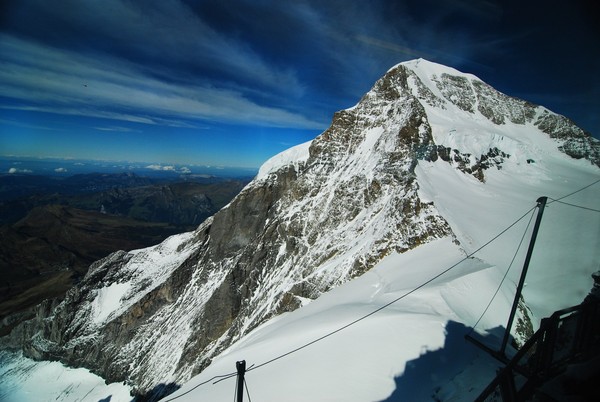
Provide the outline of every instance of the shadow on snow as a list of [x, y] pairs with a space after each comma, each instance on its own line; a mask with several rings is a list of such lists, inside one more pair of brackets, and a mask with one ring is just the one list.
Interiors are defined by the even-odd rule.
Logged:
[[155, 402], [178, 390], [181, 386], [175, 383], [163, 384], [165, 383], [157, 385], [152, 389], [145, 393], [136, 395], [132, 400], [132, 402]]
[[[444, 346], [440, 349], [428, 351], [417, 358], [407, 362], [403, 373], [395, 378], [396, 388], [390, 396], [381, 402], [419, 401], [430, 400], [440, 401], [449, 399], [454, 393], [459, 392], [465, 400], [474, 400], [494, 378], [496, 369], [500, 364], [485, 352], [464, 338], [473, 329], [455, 321], [448, 321], [445, 328], [446, 336]], [[504, 328], [498, 327], [488, 331], [488, 335], [484, 336], [472, 333], [481, 342], [491, 347], [499, 345], [504, 333]], [[470, 369], [474, 371], [467, 376], [468, 384], [461, 383], [464, 379], [451, 382], [457, 375]], [[473, 366], [474, 360], [479, 360], [484, 363]]]

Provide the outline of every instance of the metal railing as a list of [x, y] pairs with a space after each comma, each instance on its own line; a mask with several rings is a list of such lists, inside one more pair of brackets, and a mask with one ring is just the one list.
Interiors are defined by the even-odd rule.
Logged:
[[484, 390], [476, 400], [478, 402], [486, 402], [499, 401], [506, 402], [523, 401], [530, 397], [540, 385], [565, 370], [566, 366], [570, 363], [583, 360], [600, 353], [600, 301], [595, 298], [589, 298], [583, 303], [573, 307], [558, 311], [548, 318], [542, 320], [539, 330], [531, 337], [508, 363], [498, 373], [496, 377]]

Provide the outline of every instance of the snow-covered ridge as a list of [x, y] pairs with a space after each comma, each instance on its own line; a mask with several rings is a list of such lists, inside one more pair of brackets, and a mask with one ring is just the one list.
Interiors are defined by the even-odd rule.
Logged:
[[428, 71], [433, 74], [450, 73], [457, 75], [476, 77], [474, 75], [460, 71], [452, 67], [444, 65], [439, 63], [433, 62], [424, 58], [417, 58], [415, 59], [409, 60], [401, 62], [389, 68], [386, 73], [390, 73], [391, 72], [400, 66], [404, 66], [409, 68], [413, 70], [418, 68], [424, 71]]
[[309, 141], [302, 144], [299, 144], [272, 157], [264, 163], [261, 166], [255, 180], [259, 181], [265, 178], [270, 173], [279, 169], [284, 166], [287, 166], [291, 164], [296, 165], [307, 160], [309, 156], [309, 148], [312, 141]]
[[[90, 304], [91, 320], [97, 326], [101, 325], [120, 315], [136, 303], [147, 294], [168, 279], [174, 269], [180, 266], [198, 246], [194, 245], [185, 248], [181, 246], [193, 239], [194, 231], [169, 237], [159, 245], [129, 252], [126, 265], [119, 267], [118, 273], [110, 269], [99, 284], [105, 284], [105, 286], [95, 289], [95, 293]], [[89, 275], [95, 275], [97, 271], [103, 270], [105, 266], [99, 265], [90, 270]], [[110, 258], [107, 262], [111, 262]]]
[[399, 66], [403, 66], [414, 72], [423, 82], [426, 85], [431, 89], [429, 84], [433, 82], [432, 79], [436, 77], [440, 77], [441, 75], [445, 74], [457, 77], [464, 77], [470, 80], [482, 81], [480, 78], [473, 74], [462, 72], [454, 68], [421, 58], [416, 59], [400, 63], [388, 70], [388, 73]]

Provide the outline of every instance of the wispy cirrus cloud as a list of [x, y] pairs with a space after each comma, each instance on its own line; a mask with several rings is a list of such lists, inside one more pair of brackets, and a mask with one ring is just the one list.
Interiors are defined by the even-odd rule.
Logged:
[[[301, 90], [302, 85], [298, 81], [294, 67], [272, 64], [246, 37], [236, 30], [217, 28], [210, 14], [203, 12], [205, 8], [211, 9], [212, 5], [204, 5], [200, 2], [177, 0], [170, 1], [152, 0], [137, 2], [118, 0], [107, 0], [100, 2], [89, 0], [63, 0], [59, 6], [40, 0], [24, 0], [6, 9], [18, 18], [28, 17], [36, 20], [37, 24], [21, 25], [15, 30], [42, 39], [45, 43], [56, 46], [64, 45], [78, 49], [99, 51], [118, 55], [125, 59], [154, 65], [175, 66], [180, 69], [188, 68], [204, 73], [217, 71], [220, 77], [235, 81], [242, 80], [271, 89], [285, 87], [292, 91]], [[223, 7], [232, 15], [244, 2]]]
[[56, 128], [38, 124], [33, 124], [26, 122], [19, 121], [11, 119], [0, 119], [0, 125], [3, 125], [19, 127], [28, 129], [39, 130], [56, 131], [57, 129]]
[[191, 80], [183, 81], [172, 81], [157, 78], [156, 74], [128, 61], [107, 55], [92, 56], [80, 54], [73, 51], [58, 49], [3, 34], [0, 38], [0, 53], [4, 54], [3, 67], [0, 71], [0, 89], [4, 97], [13, 99], [17, 103], [3, 103], [0, 107], [63, 114], [106, 118], [133, 122], [181, 127], [195, 127], [201, 120], [245, 124], [253, 124], [277, 127], [322, 128], [323, 123], [284, 109], [257, 104], [238, 91], [206, 85]]
[[105, 127], [94, 127], [94, 129], [99, 131], [116, 132], [120, 132], [124, 133], [131, 132], [141, 132], [141, 130], [137, 130], [132, 128], [127, 127], [115, 126], [109, 126]]

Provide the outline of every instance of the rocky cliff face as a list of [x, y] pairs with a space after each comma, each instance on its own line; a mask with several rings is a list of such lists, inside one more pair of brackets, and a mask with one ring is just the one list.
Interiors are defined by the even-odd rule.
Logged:
[[3, 345], [23, 348], [27, 355], [41, 359], [58, 359], [71, 365], [88, 367], [110, 381], [129, 381], [142, 393], [161, 383], [181, 383], [208, 365], [213, 357], [236, 340], [275, 315], [298, 308], [324, 292], [367, 271], [391, 251], [402, 252], [453, 232], [432, 202], [421, 200], [415, 170], [420, 159], [442, 160], [484, 182], [487, 168], [500, 169], [505, 159], [526, 157], [503, 148], [496, 132], [489, 134], [490, 140], [474, 146], [451, 135], [440, 137], [440, 119], [457, 115], [484, 119], [498, 127], [497, 132], [522, 125], [549, 133], [555, 147], [598, 164], [599, 144], [565, 119], [533, 105], [502, 95], [476, 78], [421, 60], [395, 66], [353, 108], [335, 113], [331, 127], [309, 144], [299, 145], [265, 163], [257, 177], [231, 203], [201, 225], [196, 231], [171, 237], [158, 246], [138, 251], [115, 253], [93, 264], [84, 280], [61, 301], [50, 301], [38, 306], [36, 318], [17, 327]]

